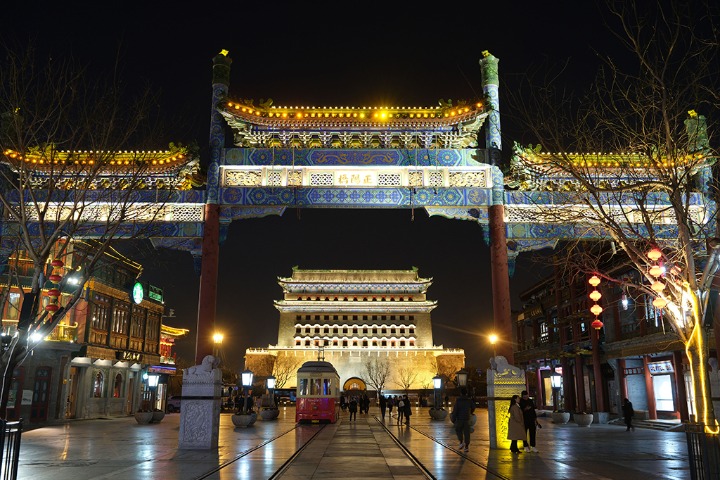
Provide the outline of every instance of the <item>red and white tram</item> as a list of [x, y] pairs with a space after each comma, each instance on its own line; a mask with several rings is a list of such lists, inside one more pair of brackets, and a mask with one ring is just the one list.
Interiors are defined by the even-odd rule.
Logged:
[[340, 378], [335, 368], [331, 363], [323, 361], [307, 361], [297, 371], [296, 423], [317, 423], [324, 422], [335, 423], [339, 417]]

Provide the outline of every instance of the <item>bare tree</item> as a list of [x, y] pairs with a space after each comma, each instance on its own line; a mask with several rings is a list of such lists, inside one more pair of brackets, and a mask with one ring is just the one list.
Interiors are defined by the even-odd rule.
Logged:
[[273, 374], [276, 378], [276, 388], [284, 388], [292, 378], [296, 378], [297, 372], [303, 362], [303, 358], [291, 355], [287, 352], [278, 352], [273, 368]]
[[[604, 253], [620, 249], [640, 275], [640, 281], [614, 277], [611, 272], [599, 270], [598, 249], [580, 246], [568, 249], [573, 256], [562, 257], [583, 273], [597, 275], [608, 281], [658, 299], [655, 303], [684, 345], [693, 378], [695, 410], [699, 422], [715, 424], [706, 369], [707, 351], [703, 322], [707, 309], [711, 282], [718, 268], [720, 245], [717, 232], [715, 178], [711, 171], [717, 154], [710, 148], [708, 118], [717, 118], [720, 69], [717, 62], [716, 11], [701, 10], [703, 2], [658, 2], [640, 6], [632, 2], [608, 2], [608, 27], [630, 55], [605, 57], [596, 80], [582, 96], [568, 90], [562, 80], [567, 72], [551, 73], [537, 83], [532, 75], [509, 103], [525, 130], [539, 143], [536, 147], [516, 147], [506, 184], [527, 202], [523, 212], [512, 212], [533, 222], [570, 226], [574, 238], [609, 238], [613, 243]], [[652, 249], [659, 249], [665, 272], [656, 277], [647, 254]]]
[[[82, 287], [117, 239], [146, 238], [160, 227], [155, 220], [166, 214], [166, 202], [173, 198], [174, 191], [188, 186], [178, 176], [181, 167], [187, 164], [187, 152], [184, 148], [171, 146], [171, 153], [158, 153], [149, 114], [151, 96], [147, 92], [132, 100], [124, 96], [118, 81], [103, 82], [95, 72], [91, 73], [72, 62], [49, 58], [40, 65], [31, 48], [19, 53], [5, 48], [0, 67], [0, 204], [2, 208], [1, 257], [5, 259], [26, 259], [30, 265], [28, 289], [20, 289], [23, 295], [19, 323], [0, 359], [3, 377], [0, 413], [4, 411], [13, 370], [29, 355], [35, 345], [29, 334], [43, 338], [52, 332], [83, 292]], [[70, 301], [41, 306], [41, 293], [55, 278], [63, 280], [48, 293], [70, 293]], [[151, 186], [149, 172], [158, 170], [157, 161], [163, 164], [164, 178]], [[5, 264], [13, 285], [17, 288], [20, 273], [13, 263]], [[69, 272], [64, 264], [72, 260], [74, 287], [68, 284]]]
[[407, 394], [410, 389], [415, 382], [419, 374], [418, 370], [410, 366], [402, 366], [397, 369], [396, 374], [394, 379], [397, 386]]
[[387, 358], [372, 357], [367, 359], [364, 363], [367, 383], [375, 389], [378, 395], [381, 395], [390, 374], [390, 365]]

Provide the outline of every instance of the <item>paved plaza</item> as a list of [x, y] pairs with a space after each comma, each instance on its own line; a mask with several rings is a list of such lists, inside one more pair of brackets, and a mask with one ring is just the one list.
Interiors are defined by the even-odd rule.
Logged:
[[[210, 451], [177, 449], [180, 414], [168, 414], [160, 424], [138, 425], [133, 417], [74, 421], [26, 431], [23, 435], [20, 456], [19, 478], [27, 480], [172, 479], [321, 479], [325, 480], [384, 479], [531, 479], [535, 480], [578, 479], [598, 480], [615, 479], [689, 479], [685, 433], [638, 428], [628, 433], [622, 425], [593, 425], [581, 428], [574, 424], [555, 425], [546, 417], [540, 419], [543, 428], [538, 431], [538, 453], [523, 453], [515, 457], [508, 450], [490, 450], [486, 410], [478, 410], [478, 423], [467, 455], [459, 451], [450, 420], [431, 421], [426, 408], [415, 409], [411, 427], [397, 425], [395, 420], [377, 421], [378, 410], [373, 407], [369, 415], [358, 415], [357, 422], [349, 422], [346, 415], [336, 424], [325, 427], [306, 425], [294, 429], [294, 407], [282, 408], [278, 420], [257, 422], [248, 429], [235, 429], [228, 414], [221, 414], [219, 449]], [[298, 453], [299, 448], [311, 439], [309, 445]]]

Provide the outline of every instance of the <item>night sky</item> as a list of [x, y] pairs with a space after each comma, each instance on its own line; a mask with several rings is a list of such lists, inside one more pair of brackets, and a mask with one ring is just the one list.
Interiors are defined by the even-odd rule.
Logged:
[[[512, 112], [503, 111], [503, 95], [519, 78], [545, 65], [566, 63], [576, 86], [590, 82], [598, 64], [594, 49], [603, 49], [610, 36], [592, 2], [563, 1], [545, 2], [460, 2], [423, 4], [415, 2], [191, 2], [197, 6], [188, 9], [180, 2], [95, 2], [80, 6], [75, 2], [24, 2], [3, 6], [5, 21], [0, 33], [0, 41], [10, 45], [35, 43], [41, 55], [72, 56], [98, 76], [107, 74], [117, 58], [126, 88], [131, 91], [147, 84], [161, 95], [157, 109], [166, 126], [167, 142], [198, 143], [207, 161], [211, 90], [211, 58], [224, 48], [233, 60], [229, 96], [239, 99], [273, 99], [275, 105], [342, 106], [435, 106], [439, 99], [474, 100], [482, 94], [479, 60], [486, 49], [500, 59], [500, 99], [505, 159], [514, 141], [533, 143], [512, 125]], [[234, 222], [221, 249], [216, 328], [224, 333], [223, 354], [230, 365], [241, 370], [245, 348], [276, 344], [278, 314], [272, 303], [283, 295], [276, 278], [290, 276], [292, 267], [315, 269], [400, 269], [418, 267], [421, 276], [435, 279], [427, 295], [439, 304], [433, 315], [435, 345], [465, 349], [468, 364], [486, 368], [490, 350], [485, 337], [492, 329], [489, 253], [479, 224], [429, 216], [422, 210], [316, 210], [286, 211], [285, 216]], [[189, 252], [155, 252], [147, 245], [135, 258], [145, 265], [144, 279], [164, 289], [167, 307], [174, 309], [177, 317], [165, 323], [191, 329], [191, 334], [177, 343], [177, 354], [188, 361], [194, 358], [198, 281]], [[538, 280], [539, 270], [526, 254], [520, 256], [511, 285], [514, 307], [520, 308], [517, 294]]]

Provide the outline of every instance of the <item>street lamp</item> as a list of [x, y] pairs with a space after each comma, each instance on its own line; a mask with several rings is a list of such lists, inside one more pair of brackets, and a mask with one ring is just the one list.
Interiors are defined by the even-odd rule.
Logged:
[[439, 374], [432, 378], [433, 382], [434, 392], [434, 408], [438, 410], [439, 400], [439, 396], [440, 390], [442, 387], [442, 378]]
[[272, 401], [272, 405], [271, 405], [274, 409], [275, 405], [274, 391], [276, 383], [276, 377], [269, 375], [271, 376], [267, 377], [266, 382], [267, 388], [271, 396]]
[[495, 346], [498, 340], [498, 336], [497, 335], [493, 333], [488, 336], [488, 339], [491, 344], [493, 348], [493, 358], [497, 356], [496, 353], [496, 348]]
[[159, 381], [159, 375], [155, 374], [148, 374], [147, 377], [147, 381], [151, 394], [151, 402], [152, 408], [154, 411], [156, 404], [155, 406], [156, 400], [156, 393]]
[[253, 381], [253, 376], [254, 376], [253, 372], [249, 370], [246, 370], [241, 373], [241, 382], [243, 387], [243, 391], [245, 396], [244, 401], [243, 413], [246, 415], [248, 407], [248, 393], [249, 389], [252, 385]]
[[550, 377], [552, 389], [553, 399], [553, 405], [554, 411], [559, 411], [559, 402], [558, 395], [562, 385], [562, 376], [553, 369]]
[[468, 377], [468, 373], [463, 369], [462, 369], [456, 373], [456, 377], [458, 385], [458, 386], [462, 387], [466, 387], [467, 385]]
[[213, 335], [214, 349], [213, 355], [217, 358], [219, 357], [220, 349], [222, 343], [225, 336], [221, 333], [217, 332]]

